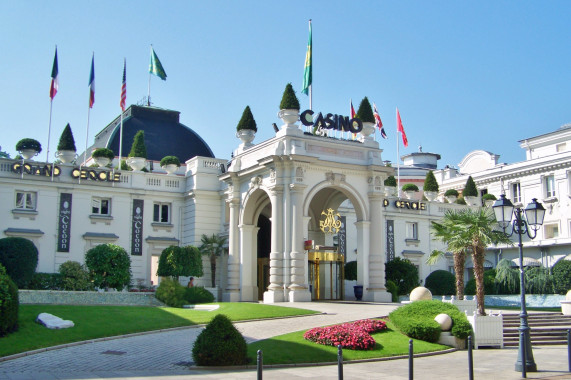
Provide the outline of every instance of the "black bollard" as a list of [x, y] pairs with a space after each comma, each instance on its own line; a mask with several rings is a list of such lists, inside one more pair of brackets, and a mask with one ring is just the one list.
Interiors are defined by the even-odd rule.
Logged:
[[568, 367], [570, 373], [571, 371], [571, 330], [568, 329], [567, 332], [567, 336], [568, 354]]
[[257, 353], [257, 378], [258, 380], [262, 380], [263, 364], [263, 357], [262, 350], [258, 350]]
[[521, 331], [520, 334], [520, 342], [524, 342], [524, 346], [521, 351], [522, 359], [522, 378], [526, 378], [527, 376], [527, 360], [526, 353], [527, 355], [525, 344], [526, 340], [525, 339], [525, 332]]
[[413, 341], [411, 338], [409, 341], [409, 380], [413, 380]]
[[342, 346], [340, 345], [338, 345], [338, 378], [339, 380], [343, 380], [343, 359]]
[[473, 370], [473, 361], [472, 342], [472, 337], [470, 336], [469, 335], [467, 339], [468, 341], [468, 358], [469, 376], [469, 380], [473, 380], [474, 379]]

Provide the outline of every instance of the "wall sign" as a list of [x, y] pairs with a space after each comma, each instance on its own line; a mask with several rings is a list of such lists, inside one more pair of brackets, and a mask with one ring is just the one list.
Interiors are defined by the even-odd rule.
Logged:
[[70, 243], [69, 239], [71, 230], [71, 221], [72, 199], [72, 193], [60, 193], [60, 202], [58, 220], [57, 252], [70, 252]]
[[[402, 209], [419, 210], [426, 210], [426, 203], [415, 201], [402, 200], [398, 199], [400, 200], [395, 200], [393, 204], [396, 208]], [[388, 199], [384, 199], [383, 202], [383, 207], [386, 207], [390, 205], [390, 201]]]
[[325, 215], [325, 219], [319, 221], [321, 231], [328, 234], [333, 234], [338, 232], [342, 224], [340, 219], [336, 219], [335, 217], [340, 218], [340, 213], [334, 213], [333, 209], [329, 208], [326, 213], [322, 211], [321, 215]]
[[52, 175], [52, 169], [53, 171], [53, 176], [56, 177], [61, 174], [61, 170], [59, 166], [55, 166], [50, 164], [43, 165], [33, 165], [29, 163], [14, 162], [11, 167], [12, 172], [20, 174], [24, 173], [26, 174], [42, 176], [51, 177]]
[[144, 204], [144, 200], [140, 199], [133, 199], [132, 224], [132, 234], [131, 251], [131, 255], [135, 255], [142, 256], [143, 227], [143, 220]]
[[120, 182], [120, 172], [113, 172], [101, 170], [87, 169], [74, 168], [71, 174], [72, 178], [77, 179], [77, 178], [84, 179], [99, 181], [108, 182]]
[[394, 259], [395, 255], [394, 234], [394, 220], [387, 220], [386, 236], [387, 255], [387, 261], [390, 261]]
[[346, 256], [346, 216], [341, 216], [340, 218], [341, 224], [340, 231], [339, 229], [338, 236], [338, 253], [344, 256]]
[[304, 126], [314, 126], [314, 130], [319, 128], [326, 129], [330, 129], [353, 133], [358, 133], [362, 131], [363, 127], [362, 121], [357, 118], [351, 118], [335, 114], [328, 113], [324, 116], [320, 112], [315, 119], [311, 118], [315, 111], [309, 110], [305, 110], [300, 115], [300, 120]]

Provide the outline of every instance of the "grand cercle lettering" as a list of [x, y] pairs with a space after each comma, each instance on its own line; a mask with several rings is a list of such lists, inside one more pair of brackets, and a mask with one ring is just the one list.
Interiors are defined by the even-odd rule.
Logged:
[[50, 177], [53, 175], [55, 178], [61, 174], [61, 170], [59, 166], [47, 164], [43, 165], [33, 165], [29, 163], [14, 162], [11, 167], [12, 172], [20, 174], [25, 173], [25, 174]]
[[362, 121], [358, 118], [352, 118], [335, 114], [327, 113], [324, 117], [321, 111], [313, 120], [314, 111], [310, 110], [305, 110], [300, 115], [300, 120], [303, 125], [308, 126], [314, 126], [314, 128], [330, 129], [353, 133], [355, 134], [361, 132], [363, 128]]
[[120, 173], [117, 172], [101, 171], [90, 169], [86, 169], [74, 168], [71, 173], [72, 178], [77, 179], [77, 178], [107, 182], [120, 182]]
[[[421, 202], [417, 201], [399, 200], [395, 200], [393, 205], [397, 208], [403, 209], [418, 210], [426, 210], [426, 203]], [[384, 199], [383, 202], [383, 207], [386, 207], [390, 205], [390, 201], [388, 199]]]

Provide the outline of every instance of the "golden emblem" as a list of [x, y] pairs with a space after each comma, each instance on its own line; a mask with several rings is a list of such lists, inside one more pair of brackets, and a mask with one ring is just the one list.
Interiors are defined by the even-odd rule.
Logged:
[[340, 218], [340, 213], [334, 213], [333, 209], [329, 208], [326, 213], [322, 211], [321, 215], [325, 215], [325, 220], [320, 220], [320, 227], [321, 231], [325, 233], [332, 234], [337, 233], [341, 227], [342, 223], [340, 219], [336, 219], [335, 217]]

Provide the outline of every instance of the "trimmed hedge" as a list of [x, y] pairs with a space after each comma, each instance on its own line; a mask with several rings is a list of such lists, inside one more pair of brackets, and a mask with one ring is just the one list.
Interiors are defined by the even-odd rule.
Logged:
[[385, 263], [385, 280], [394, 282], [398, 288], [398, 295], [404, 295], [408, 294], [416, 287], [420, 284], [419, 280], [417, 267], [409, 260], [398, 257]]
[[431, 170], [427, 172], [424, 183], [423, 188], [424, 191], [438, 192], [439, 190], [439, 185], [434, 175], [432, 170]]
[[247, 106], [246, 107], [243, 112], [242, 116], [237, 126], [237, 131], [244, 130], [252, 130], [256, 132], [257, 132], [257, 126], [254, 118], [250, 108], [251, 107]]
[[467, 319], [466, 315], [455, 306], [451, 304], [433, 300], [426, 300], [422, 301], [416, 301], [401, 307], [395, 310], [389, 314], [389, 318], [400, 331], [409, 337], [430, 342], [437, 342], [441, 331], [439, 324], [433, 319], [439, 314], [448, 314], [451, 318], [453, 322], [451, 333], [454, 336], [461, 339], [465, 339], [471, 334], [472, 330], [471, 326]]
[[397, 186], [397, 182], [395, 177], [391, 175], [392, 176], [388, 176], [384, 181], [384, 185], [387, 186], [395, 187]]
[[194, 344], [192, 350], [192, 357], [196, 364], [200, 366], [219, 366], [242, 365], [248, 363], [247, 352], [247, 345], [245, 340], [241, 334], [233, 325], [229, 318], [222, 314], [217, 314], [213, 319], [199, 335]]
[[199, 286], [195, 286], [190, 288], [186, 288], [184, 296], [187, 303], [192, 304], [209, 303], [214, 301], [214, 295], [203, 287]]
[[291, 84], [292, 83], [288, 83], [285, 88], [282, 97], [280, 104], [280, 110], [285, 109], [294, 109], [299, 110], [300, 106], [299, 101], [295, 93]]
[[393, 281], [389, 280], [387, 280], [385, 285], [388, 292], [391, 293], [392, 299], [391, 301], [394, 302], [398, 302], [399, 300], [398, 291], [398, 287]]
[[19, 288], [25, 288], [27, 284], [31, 281], [36, 269], [38, 261], [38, 251], [33, 242], [27, 239], [19, 237], [7, 237], [0, 240], [0, 264], [4, 266], [7, 274]]
[[357, 117], [363, 122], [368, 122], [375, 123], [375, 120], [373, 112], [372, 107], [367, 97], [364, 97], [361, 102], [358, 109], [357, 113]]
[[6, 269], [0, 264], [0, 337], [5, 335], [18, 329], [18, 323], [19, 301], [18, 288], [8, 275], [7, 276]]
[[183, 287], [179, 282], [170, 278], [165, 278], [161, 280], [160, 284], [155, 293], [155, 297], [160, 301], [171, 307], [176, 307], [180, 308], [185, 304], [187, 304], [185, 297], [187, 288]]
[[132, 157], [147, 158], [147, 152], [145, 143], [144, 138], [144, 132], [143, 130], [139, 130], [135, 135], [133, 141], [131, 149], [128, 155], [128, 157]]
[[462, 194], [464, 197], [468, 196], [472, 196], [477, 197], [478, 195], [478, 190], [474, 181], [472, 177], [470, 176], [469, 176], [465, 185], [464, 189], [462, 190]]
[[60, 290], [62, 286], [62, 278], [61, 274], [57, 273], [48, 273], [36, 272], [33, 276], [31, 280], [28, 284], [27, 289], [34, 290]]
[[345, 280], [351, 280], [349, 281], [357, 280], [357, 261], [350, 261], [345, 264], [344, 269], [345, 276]]
[[[495, 280], [496, 276], [496, 269], [491, 269], [484, 272], [484, 293], [488, 295], [493, 295], [498, 294], [497, 284]], [[467, 282], [465, 288], [465, 295], [476, 295], [476, 285], [475, 278], [473, 278]]]
[[130, 267], [131, 263], [129, 254], [122, 247], [112, 244], [102, 244], [88, 250], [85, 256], [85, 263], [90, 272], [93, 279], [94, 286], [102, 289], [109, 288], [114, 288], [119, 291], [130, 284], [131, 280], [131, 271]]
[[66, 150], [75, 151], [77, 150], [75, 145], [75, 141], [71, 129], [69, 122], [64, 129], [60, 137], [57, 148], [58, 151]]
[[430, 290], [433, 295], [456, 295], [455, 282], [456, 280], [454, 275], [448, 271], [444, 270], [435, 270], [426, 278], [424, 286]]
[[552, 272], [554, 284], [554, 289], [556, 293], [562, 294], [566, 294], [568, 290], [571, 290], [571, 261], [561, 259], [552, 267]]
[[79, 262], [71, 261], [66, 261], [60, 265], [59, 270], [61, 277], [61, 286], [62, 290], [73, 291], [84, 291], [93, 289], [93, 285], [90, 279], [89, 273], [85, 266], [80, 264]]

